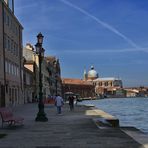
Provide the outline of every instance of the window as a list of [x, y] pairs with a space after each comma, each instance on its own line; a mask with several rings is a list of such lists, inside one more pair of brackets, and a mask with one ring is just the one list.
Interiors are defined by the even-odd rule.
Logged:
[[11, 102], [12, 101], [11, 96], [11, 88], [9, 88], [9, 101]]
[[10, 50], [10, 41], [9, 36], [7, 42], [8, 40], [8, 50]]
[[12, 95], [11, 93], [12, 97], [12, 103], [14, 103], [14, 88], [12, 88]]
[[13, 74], [13, 64], [11, 62], [11, 74]]
[[11, 18], [10, 23], [10, 28], [12, 31], [13, 25], [12, 19]]
[[18, 44], [16, 44], [16, 54], [18, 57]]
[[13, 70], [12, 68], [12, 73], [14, 76], [15, 72], [15, 65], [13, 63], [12, 66]]
[[9, 0], [9, 7], [11, 10], [12, 12], [13, 10], [13, 1], [11, 0]]
[[16, 51], [16, 44], [14, 42], [14, 47], [13, 52], [15, 55]]
[[17, 36], [17, 27], [15, 25], [15, 33]]
[[12, 74], [12, 65], [13, 64], [9, 63], [9, 74]]
[[102, 86], [102, 82], [99, 82], [99, 86]]
[[4, 47], [6, 50], [7, 46], [7, 37], [5, 33], [4, 38]]
[[15, 64], [15, 76], [17, 76], [17, 68]]
[[18, 27], [16, 27], [16, 35], [18, 35]]
[[16, 46], [14, 41], [13, 47], [14, 46], [13, 48], [15, 53]]
[[10, 75], [10, 62], [8, 62], [8, 72]]
[[7, 14], [7, 24], [9, 27], [10, 23], [9, 16]]
[[15, 75], [15, 65], [13, 63], [13, 75]]
[[17, 77], [19, 74], [19, 68], [17, 66]]
[[14, 65], [14, 74], [16, 77], [16, 65]]
[[15, 89], [15, 101], [17, 101], [17, 89]]
[[6, 23], [6, 12], [4, 10], [4, 23]]
[[9, 72], [9, 61], [7, 61], [7, 70], [6, 70], [8, 74]]
[[7, 63], [7, 59], [5, 62], [5, 71], [7, 74], [7, 65], [8, 67]]
[[108, 86], [108, 82], [105, 82], [105, 86]]
[[12, 30], [14, 34], [15, 32], [15, 24], [13, 22], [13, 27]]
[[13, 44], [13, 40], [11, 40], [11, 51], [15, 50], [14, 49], [13, 46], [14, 48]]

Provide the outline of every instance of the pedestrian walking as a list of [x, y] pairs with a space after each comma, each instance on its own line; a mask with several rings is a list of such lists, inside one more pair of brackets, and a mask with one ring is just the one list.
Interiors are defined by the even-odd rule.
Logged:
[[73, 96], [69, 96], [68, 101], [69, 99], [69, 104], [71, 112], [73, 109], [74, 111], [74, 97]]
[[57, 108], [57, 113], [60, 114], [61, 114], [62, 111], [61, 110], [62, 106], [64, 105], [63, 98], [58, 94], [55, 99], [55, 105]]

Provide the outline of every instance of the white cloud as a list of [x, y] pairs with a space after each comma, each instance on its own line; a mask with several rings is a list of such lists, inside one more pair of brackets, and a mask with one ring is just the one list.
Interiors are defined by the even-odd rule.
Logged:
[[112, 26], [96, 17], [91, 14], [83, 9], [73, 4], [66, 0], [60, 0], [60, 1], [69, 6], [77, 10], [85, 15], [89, 17], [95, 21], [100, 25], [101, 25], [112, 32], [120, 37], [130, 44], [132, 47], [139, 49], [140, 47], [129, 38], [122, 33], [118, 30]]
[[[37, 3], [33, 3], [31, 4], [30, 4], [18, 7], [14, 8], [18, 11], [19, 10], [24, 11], [21, 9], [26, 9], [38, 6]], [[23, 10], [26, 11], [28, 10]]]
[[77, 50], [71, 49], [73, 50], [69, 49], [71, 50], [60, 50], [65, 53], [76, 54], [81, 54], [79, 53], [85, 54], [89, 54], [87, 53], [91, 54], [104, 53], [106, 54], [109, 53], [119, 53], [134, 52], [138, 52], [143, 51], [144, 52], [148, 52], [148, 48], [138, 48], [140, 49], [136, 48], [128, 48], [130, 49], [126, 48], [128, 49], [95, 49], [81, 50]]

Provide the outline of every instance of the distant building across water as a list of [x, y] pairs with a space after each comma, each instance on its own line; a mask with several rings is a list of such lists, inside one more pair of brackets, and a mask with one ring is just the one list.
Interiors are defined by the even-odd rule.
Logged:
[[[91, 98], [98, 97], [102, 98], [107, 97], [125, 97], [125, 92], [122, 87], [123, 87], [122, 80], [118, 78], [110, 77], [104, 78], [100, 78], [98, 73], [97, 72], [94, 68], [94, 66], [91, 66], [91, 68], [88, 72], [85, 70], [84, 69], [83, 80], [79, 79], [76, 80], [72, 79], [68, 78], [70, 79], [63, 78], [65, 79], [62, 80], [63, 88], [64, 86], [63, 91], [64, 89], [63, 93], [67, 92], [65, 91], [70, 91], [76, 93], [80, 93], [80, 95], [82, 98], [86, 97]], [[77, 83], [77, 84], [74, 83], [78, 82]], [[72, 86], [73, 84], [73, 88]], [[83, 88], [82, 86], [83, 84]], [[88, 86], [89, 84], [89, 88]], [[87, 85], [87, 89], [86, 87]], [[75, 86], [77, 87], [74, 87]], [[67, 89], [68, 88], [70, 89]]]

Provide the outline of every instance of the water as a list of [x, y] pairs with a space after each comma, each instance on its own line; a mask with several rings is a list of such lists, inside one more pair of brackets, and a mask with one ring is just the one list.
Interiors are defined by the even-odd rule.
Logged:
[[120, 120], [120, 126], [133, 126], [148, 134], [148, 98], [116, 98], [112, 99], [108, 99], [96, 100], [84, 101], [80, 103], [83, 104], [92, 104], [96, 106], [98, 108], [103, 110], [116, 117]]

